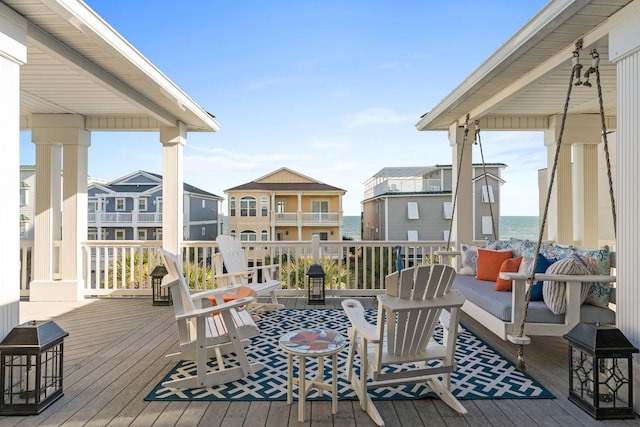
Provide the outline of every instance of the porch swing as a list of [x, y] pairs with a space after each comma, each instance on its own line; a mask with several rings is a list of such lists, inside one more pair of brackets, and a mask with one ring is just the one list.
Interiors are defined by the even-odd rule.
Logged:
[[[531, 273], [501, 273], [501, 278], [513, 281], [511, 315], [510, 321], [498, 319], [484, 308], [467, 300], [463, 309], [481, 324], [503, 339], [518, 345], [518, 368], [525, 369], [524, 346], [531, 342], [529, 335], [562, 336], [581, 321], [581, 308], [580, 291], [582, 283], [615, 282], [615, 277], [608, 275], [575, 275], [541, 274], [536, 272], [539, 257], [534, 255]], [[582, 48], [582, 41], [579, 40], [573, 53], [571, 75], [559, 133], [553, 165], [539, 234], [534, 254], [540, 254], [549, 207], [569, 105], [570, 97], [573, 86], [583, 85], [590, 87], [589, 78], [594, 72], [596, 76], [602, 129], [602, 133], [613, 219], [614, 236], [616, 232], [616, 214], [610, 161], [599, 68], [599, 55], [595, 49], [591, 51], [592, 63], [584, 75], [586, 81], [581, 81], [581, 65], [579, 59], [579, 52]], [[537, 280], [565, 282], [566, 302], [566, 310], [563, 323], [529, 323], [527, 318], [533, 285]], [[456, 189], [454, 193], [452, 208], [452, 216], [455, 211], [460, 179], [460, 167], [468, 137], [469, 127], [469, 115], [467, 115], [464, 126], [464, 133], [460, 155]], [[460, 252], [451, 247], [452, 223], [445, 251], [436, 252], [446, 262], [451, 262], [454, 256], [460, 255]], [[476, 122], [475, 143], [479, 144], [485, 178], [487, 179], [484, 157], [481, 144], [478, 119]], [[493, 237], [497, 240], [491, 200], [489, 200]], [[615, 269], [615, 254], [610, 252], [610, 267]]]

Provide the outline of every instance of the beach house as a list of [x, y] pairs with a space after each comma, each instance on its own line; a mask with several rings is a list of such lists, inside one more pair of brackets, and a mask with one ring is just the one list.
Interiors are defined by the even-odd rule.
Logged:
[[342, 198], [346, 191], [337, 187], [326, 184], [287, 168], [283, 167], [257, 179], [224, 191], [228, 201], [228, 233], [238, 237], [244, 241], [268, 240], [285, 241], [310, 240], [312, 235], [318, 235], [321, 240], [341, 240], [343, 223]]
[[[362, 202], [362, 236], [364, 240], [408, 241], [429, 240], [435, 241], [448, 240], [453, 209], [452, 194], [452, 165], [436, 165], [427, 167], [385, 167], [365, 181], [364, 198]], [[501, 170], [507, 166], [501, 163], [482, 164], [474, 164], [472, 169], [473, 191], [473, 208], [466, 214], [472, 218], [474, 240], [482, 240], [488, 237], [496, 238], [499, 228], [500, 206], [500, 187], [504, 182], [500, 177]]]
[[[162, 175], [144, 171], [138, 171], [106, 183], [92, 182], [88, 188], [88, 240], [162, 240], [162, 222], [163, 200]], [[183, 199], [183, 236], [185, 240], [215, 240], [220, 231], [222, 223], [220, 212], [221, 197], [184, 182]]]

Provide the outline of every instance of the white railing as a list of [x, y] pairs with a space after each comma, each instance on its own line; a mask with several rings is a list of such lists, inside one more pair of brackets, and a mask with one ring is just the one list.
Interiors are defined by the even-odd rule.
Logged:
[[297, 224], [300, 220], [301, 225], [320, 224], [338, 225], [340, 220], [340, 213], [336, 212], [329, 212], [325, 213], [319, 212], [303, 212], [299, 213], [293, 212], [287, 212], [283, 213], [274, 213], [273, 216], [275, 224]]
[[[401, 258], [405, 267], [434, 261], [434, 251], [443, 246], [444, 242], [368, 241], [321, 241], [318, 260], [325, 272], [326, 294], [331, 295], [372, 295], [382, 292], [386, 275], [396, 270], [396, 245], [401, 246]], [[160, 262], [158, 251], [162, 241], [91, 241], [81, 243], [84, 255], [84, 272], [85, 296], [96, 296], [151, 295], [152, 291], [150, 274]], [[293, 241], [289, 242], [243, 242], [250, 265], [278, 264], [279, 277], [283, 285], [282, 294], [286, 296], [306, 296], [306, 273], [313, 262], [312, 241]], [[188, 282], [194, 290], [209, 289], [218, 285], [213, 277], [214, 271], [212, 256], [218, 250], [215, 241], [184, 241], [182, 252], [183, 271]], [[21, 295], [28, 295], [33, 260], [30, 241], [21, 246]]]

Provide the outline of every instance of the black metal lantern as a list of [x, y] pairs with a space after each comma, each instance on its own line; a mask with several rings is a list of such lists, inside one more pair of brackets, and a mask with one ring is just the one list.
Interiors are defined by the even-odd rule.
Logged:
[[63, 340], [69, 334], [64, 331], [53, 321], [31, 321], [14, 327], [0, 344], [0, 384], [2, 388], [0, 398], [0, 415], [34, 415], [40, 413], [63, 395]]
[[569, 341], [569, 400], [576, 404], [596, 419], [619, 419], [634, 418], [633, 403], [633, 387], [632, 354], [639, 351], [627, 339], [618, 328], [608, 325], [580, 323], [563, 337]]
[[309, 269], [307, 273], [308, 279], [308, 304], [325, 304], [325, 273], [321, 265], [317, 264], [312, 264]]
[[154, 268], [150, 275], [152, 283], [152, 287], [153, 299], [152, 305], [157, 306], [165, 306], [172, 305], [172, 299], [170, 289], [167, 287], [162, 287], [163, 278], [168, 273], [164, 265], [159, 265]]

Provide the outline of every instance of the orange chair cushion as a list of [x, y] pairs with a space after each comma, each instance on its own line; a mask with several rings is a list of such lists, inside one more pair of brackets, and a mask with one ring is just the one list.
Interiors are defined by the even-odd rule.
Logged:
[[[240, 287], [235, 294], [227, 293], [223, 293], [222, 295], [224, 302], [228, 302], [237, 299], [252, 296], [250, 297], [256, 298], [257, 296], [254, 290], [249, 287]], [[211, 301], [212, 306], [218, 305], [214, 296], [210, 296], [206, 297]], [[218, 312], [213, 313], [214, 316], [220, 314]]]
[[[518, 272], [520, 265], [522, 261], [522, 257], [520, 255], [519, 257], [511, 258], [504, 260], [500, 268], [499, 273], [504, 272]], [[496, 291], [512, 291], [512, 280], [502, 279], [498, 273], [498, 277], [496, 280]]]
[[484, 249], [478, 248], [478, 257], [476, 279], [481, 280], [491, 281], [495, 282], [497, 280], [500, 268], [504, 261], [512, 257], [512, 250], [498, 251]]

